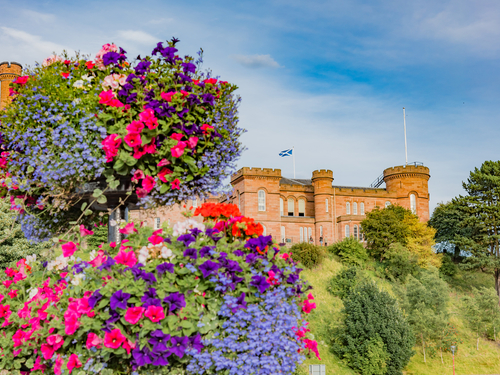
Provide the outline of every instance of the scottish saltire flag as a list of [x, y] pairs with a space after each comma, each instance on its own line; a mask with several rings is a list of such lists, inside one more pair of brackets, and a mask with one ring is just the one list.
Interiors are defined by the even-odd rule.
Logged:
[[288, 156], [292, 156], [293, 149], [290, 149], [282, 151], [279, 153], [279, 156], [284, 157]]

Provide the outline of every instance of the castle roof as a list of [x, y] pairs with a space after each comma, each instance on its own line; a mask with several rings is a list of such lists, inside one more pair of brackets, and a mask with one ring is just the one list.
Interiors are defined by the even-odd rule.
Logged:
[[[280, 185], [295, 185], [312, 186], [312, 180], [310, 179], [295, 179], [283, 177], [280, 180]], [[354, 189], [375, 190], [380, 190], [385, 188], [360, 187], [350, 186], [346, 186], [332, 185], [332, 187], [342, 189]]]

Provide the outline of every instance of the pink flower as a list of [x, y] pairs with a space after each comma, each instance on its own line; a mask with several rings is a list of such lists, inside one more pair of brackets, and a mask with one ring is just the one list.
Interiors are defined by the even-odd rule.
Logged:
[[123, 348], [127, 351], [127, 354], [130, 354], [130, 351], [133, 349], [135, 349], [136, 345], [135, 343], [127, 339], [126, 339], [123, 344]]
[[10, 305], [0, 305], [0, 318], [7, 318], [9, 317], [11, 312], [10, 309]]
[[140, 319], [141, 319], [143, 314], [144, 314], [145, 308], [141, 307], [129, 307], [126, 312], [124, 319], [129, 323], [133, 325], [137, 324]]
[[154, 114], [154, 112], [150, 107], [139, 114], [139, 117], [140, 121], [144, 122], [148, 128], [152, 130], [156, 128], [158, 125], [158, 121]]
[[73, 313], [74, 314], [70, 314], [66, 315], [65, 313], [65, 331], [66, 335], [73, 335], [80, 326], [80, 323], [77, 315]]
[[18, 84], [23, 85], [28, 82], [29, 76], [22, 76], [20, 77], [19, 77], [15, 80], [12, 82]]
[[165, 318], [163, 307], [150, 305], [147, 309], [145, 313], [145, 316], [149, 318], [152, 322], [156, 323]]
[[139, 199], [143, 198], [147, 196], [149, 192], [145, 189], [141, 188], [137, 188], [136, 191], [137, 196]]
[[94, 68], [95, 64], [91, 61], [87, 61], [86, 64], [87, 69], [91, 70], [92, 69]]
[[197, 137], [190, 137], [187, 142], [188, 143], [188, 147], [191, 149], [195, 148], [198, 142], [199, 138]]
[[179, 141], [176, 145], [171, 148], [171, 153], [173, 157], [177, 158], [183, 155], [184, 151], [185, 147], [186, 149], [187, 142], [181, 141]]
[[62, 246], [63, 256], [66, 257], [70, 257], [74, 254], [77, 249], [77, 245], [73, 242], [71, 241], [63, 245]]
[[120, 347], [121, 345], [125, 340], [125, 336], [121, 333], [120, 329], [116, 328], [111, 331], [112, 332], [107, 332], [105, 333], [104, 344], [105, 347], [110, 348], [116, 349]]
[[87, 339], [86, 344], [87, 349], [91, 349], [93, 347], [97, 347], [97, 349], [100, 349], [101, 348], [102, 340], [98, 335], [92, 332], [91, 331], [88, 335]]
[[74, 354], [71, 354], [68, 361], [67, 366], [68, 369], [70, 374], [74, 368], [80, 368], [82, 365], [77, 355], [73, 353]]
[[137, 133], [128, 133], [124, 138], [124, 140], [127, 144], [128, 145], [133, 148], [142, 145], [142, 141], [141, 136]]
[[154, 137], [151, 142], [148, 145], [144, 146], [144, 150], [146, 153], [153, 154], [156, 152], [156, 143]]
[[110, 105], [111, 101], [115, 98], [115, 94], [112, 90], [108, 90], [106, 91], [102, 91], [99, 95], [100, 101], [99, 99], [99, 104]]
[[172, 189], [177, 189], [177, 191], [180, 187], [180, 180], [176, 178], [176, 179], [173, 180], [171, 184], [172, 185]]
[[157, 175], [160, 180], [166, 183], [167, 181], [168, 180], [164, 177], [167, 175], [172, 174], [172, 170], [171, 170], [168, 168], [163, 168]]
[[268, 273], [269, 277], [265, 280], [271, 285], [279, 285], [279, 281], [275, 278], [275, 274], [274, 272], [270, 270]]
[[13, 282], [12, 280], [5, 280], [7, 281], [3, 281], [3, 284], [5, 288], [9, 288], [10, 286]]
[[116, 262], [127, 266], [130, 267], [134, 266], [137, 262], [137, 259], [134, 251], [124, 252], [126, 251], [120, 250], [116, 257], [114, 258]]
[[161, 228], [153, 232], [153, 235], [157, 235], [162, 234], [163, 228], [162, 230]]
[[314, 300], [314, 295], [313, 297], [312, 293], [309, 293], [307, 297], [307, 300]]
[[8, 294], [10, 298], [14, 298], [18, 296], [17, 295], [18, 290], [16, 290], [12, 289]]
[[12, 346], [16, 347], [22, 345], [22, 340], [26, 337], [26, 333], [23, 331], [19, 329], [18, 329], [16, 333], [12, 336], [13, 342], [14, 340], [14, 345]]
[[183, 138], [183, 134], [179, 133], [175, 133], [171, 135], [170, 138], [175, 140], [179, 141]]
[[134, 174], [131, 180], [133, 181], [131, 182], [135, 182], [137, 183], [140, 179], [144, 179], [145, 175], [143, 171], [139, 169], [137, 169]]
[[166, 101], [169, 102], [171, 102], [173, 95], [177, 94], [175, 93], [177, 92], [167, 92], [169, 93], [162, 92], [161, 94], [161, 98]]
[[91, 261], [88, 263], [93, 267], [97, 267], [103, 264], [106, 259], [105, 255], [104, 257], [104, 252], [103, 250], [99, 250], [96, 257]]
[[144, 129], [144, 125], [142, 122], [138, 121], [132, 121], [132, 123], [127, 126], [126, 129], [129, 133], [139, 133]]
[[139, 146], [134, 148], [134, 152], [133, 156], [135, 159], [139, 159], [146, 154], [146, 149], [145, 151], [146, 146]]
[[288, 253], [284, 253], [280, 255], [281, 258], [285, 260], [288, 260], [286, 259], [290, 258], [290, 255]]
[[156, 245], [162, 243], [164, 240], [164, 238], [156, 235], [153, 235], [148, 238], [148, 239], [151, 244]]
[[314, 352], [318, 359], [321, 360], [320, 356], [319, 355], [318, 349], [317, 347], [318, 345], [316, 341], [308, 339], [304, 339], [304, 341], [306, 345], [306, 349], [310, 350], [310, 351]]
[[41, 370], [43, 374], [45, 369], [46, 369], [46, 365], [41, 364], [41, 356], [38, 356], [34, 364], [34, 366], [31, 371], [34, 371]]
[[133, 234], [131, 233], [137, 232], [137, 229], [135, 229], [135, 225], [133, 222], [129, 222], [131, 223], [126, 224], [124, 228], [119, 230], [120, 233], [128, 235], [129, 234]]
[[87, 230], [83, 224], [81, 225], [80, 226], [80, 235], [83, 237], [89, 235], [93, 235], [94, 233], [93, 231], [89, 230]]
[[155, 179], [154, 178], [150, 176], [146, 176], [144, 180], [143, 178], [142, 184], [143, 188], [149, 193], [155, 187], [156, 183]]
[[305, 313], [309, 314], [312, 310], [316, 308], [316, 304], [314, 303], [310, 303], [308, 298], [303, 302], [303, 306], [302, 309]]
[[203, 124], [201, 127], [202, 130], [204, 135], [207, 135], [209, 132], [210, 131], [214, 129], [214, 127], [210, 125], [206, 124]]
[[54, 373], [57, 375], [61, 375], [62, 371], [61, 370], [63, 362], [63, 361], [60, 354], [58, 354], [57, 358], [54, 365]]
[[62, 336], [60, 335], [52, 335], [47, 337], [46, 342], [47, 340], [47, 344], [42, 344], [40, 349], [44, 358], [44, 359], [49, 360], [60, 347], [64, 344], [64, 340]]
[[111, 162], [113, 159], [118, 153], [119, 146], [121, 145], [122, 140], [118, 134], [111, 134], [102, 141], [103, 150], [105, 153], [106, 158], [106, 162]]
[[5, 296], [1, 294], [0, 295], [0, 302], [3, 300]]
[[171, 162], [166, 159], [162, 159], [157, 165], [158, 167], [165, 166], [171, 164]]

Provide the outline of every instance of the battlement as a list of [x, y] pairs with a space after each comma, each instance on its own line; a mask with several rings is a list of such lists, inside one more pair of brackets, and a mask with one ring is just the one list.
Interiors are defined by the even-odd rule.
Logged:
[[281, 178], [281, 169], [263, 168], [247, 167], [243, 167], [234, 174], [233, 174], [230, 181], [234, 181], [239, 178], [243, 176], [254, 177], [262, 177], [277, 178]]
[[322, 170], [316, 170], [312, 172], [312, 179], [325, 178], [334, 180], [333, 179], [333, 171], [324, 169], [320, 169]]
[[0, 63], [0, 74], [13, 74], [20, 75], [22, 71], [22, 65], [16, 62], [10, 62], [10, 63], [5, 61]]
[[423, 178], [427, 180], [430, 178], [429, 168], [422, 165], [407, 165], [405, 166], [397, 166], [385, 169], [383, 172], [384, 180], [387, 184], [387, 180], [396, 178], [415, 177]]
[[0, 110], [2, 110], [9, 100], [9, 84], [18, 77], [22, 74], [22, 65], [18, 63], [14, 62], [8, 63], [10, 62], [1, 62], [0, 65]]

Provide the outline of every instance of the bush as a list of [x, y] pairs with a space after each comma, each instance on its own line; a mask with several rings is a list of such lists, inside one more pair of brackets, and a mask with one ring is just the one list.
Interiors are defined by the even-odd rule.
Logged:
[[457, 274], [458, 270], [458, 266], [454, 263], [452, 258], [451, 256], [447, 254], [443, 254], [443, 259], [442, 257], [443, 262], [439, 270], [441, 274], [449, 277], [453, 277]]
[[359, 272], [356, 267], [350, 267], [348, 268], [344, 268], [335, 276], [331, 279], [329, 285], [327, 286], [327, 290], [334, 295], [338, 297], [343, 299], [349, 294], [351, 290], [355, 288], [358, 283], [358, 279]]
[[25, 237], [21, 229], [21, 225], [16, 221], [17, 212], [10, 210], [10, 204], [3, 199], [0, 199], [0, 269], [4, 269], [11, 263], [27, 257], [27, 256], [36, 255], [38, 259], [43, 261], [47, 255], [52, 245], [52, 242], [44, 242], [33, 244], [28, 240]]
[[102, 223], [97, 224], [93, 229], [94, 235], [87, 237], [88, 238], [86, 242], [87, 244], [87, 248], [91, 250], [95, 250], [103, 243], [107, 243], [108, 241], [108, 230], [107, 225], [103, 223]]
[[400, 375], [414, 353], [412, 349], [415, 339], [411, 329], [396, 301], [387, 292], [379, 290], [375, 283], [366, 283], [355, 288], [343, 299], [344, 305], [343, 313], [344, 319], [340, 326], [333, 331], [333, 352], [352, 368], [362, 374], [379, 374]]
[[337, 255], [341, 258], [342, 262], [353, 265], [361, 265], [368, 259], [368, 255], [366, 250], [362, 243], [353, 237], [347, 237], [341, 241], [334, 244], [328, 247], [327, 250], [331, 253]]
[[415, 275], [419, 273], [418, 257], [399, 243], [395, 243], [390, 245], [389, 249], [386, 253], [386, 259], [383, 263], [386, 277], [392, 280], [397, 280], [404, 281], [410, 275]]
[[321, 264], [325, 256], [325, 252], [323, 247], [304, 242], [302, 243], [294, 244], [290, 249], [291, 255], [293, 259], [297, 262], [299, 262], [307, 268], [311, 269], [316, 267]]

